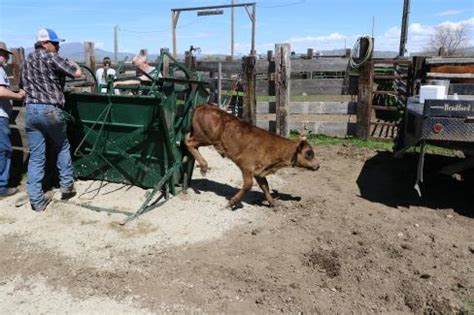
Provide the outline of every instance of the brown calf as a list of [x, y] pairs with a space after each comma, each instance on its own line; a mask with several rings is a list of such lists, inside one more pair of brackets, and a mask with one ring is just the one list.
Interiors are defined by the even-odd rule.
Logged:
[[319, 169], [319, 163], [315, 157], [312, 146], [303, 138], [296, 142], [268, 132], [241, 120], [210, 104], [204, 104], [197, 107], [194, 111], [192, 121], [192, 131], [186, 135], [185, 143], [188, 150], [199, 164], [203, 175], [208, 171], [208, 163], [198, 151], [198, 147], [213, 145], [222, 156], [230, 159], [242, 170], [243, 185], [240, 191], [230, 199], [229, 206], [233, 207], [239, 204], [246, 192], [251, 189], [254, 177], [262, 190], [270, 206], [274, 206], [274, 201], [271, 195], [266, 176], [273, 173], [281, 168], [290, 166], [306, 168], [314, 171]]

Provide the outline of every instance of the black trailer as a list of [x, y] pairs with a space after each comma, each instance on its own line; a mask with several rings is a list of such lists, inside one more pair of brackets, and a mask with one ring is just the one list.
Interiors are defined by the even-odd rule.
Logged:
[[474, 95], [465, 95], [459, 96], [448, 95], [446, 99], [429, 99], [425, 100], [424, 104], [420, 103], [418, 96], [409, 98], [407, 104], [405, 118], [402, 123], [400, 133], [395, 145], [397, 149], [394, 155], [399, 156], [408, 149], [414, 146], [420, 146], [420, 150], [415, 188], [421, 197], [421, 193], [419, 183], [423, 181], [423, 173], [425, 149], [425, 144], [430, 144], [442, 147], [460, 150], [464, 152], [466, 158], [461, 162], [447, 166], [441, 172], [445, 174], [451, 175], [474, 167]]

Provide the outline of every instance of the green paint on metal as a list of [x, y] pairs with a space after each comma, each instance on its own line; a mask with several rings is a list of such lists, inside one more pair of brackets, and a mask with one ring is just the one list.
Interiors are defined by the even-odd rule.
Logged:
[[[115, 95], [111, 93], [71, 93], [66, 96], [67, 107], [69, 111], [69, 138], [74, 151], [74, 165], [76, 177], [126, 184], [153, 189], [132, 219], [149, 210], [154, 205], [152, 201], [157, 192], [162, 192], [166, 199], [187, 188], [191, 179], [194, 160], [188, 156], [183, 143], [185, 133], [190, 131], [192, 111], [195, 106], [208, 101], [207, 83], [196, 80], [197, 75], [168, 56], [171, 62], [169, 66], [171, 76], [166, 78], [152, 77], [152, 85], [133, 87], [139, 95]], [[87, 204], [88, 209], [93, 207]]]

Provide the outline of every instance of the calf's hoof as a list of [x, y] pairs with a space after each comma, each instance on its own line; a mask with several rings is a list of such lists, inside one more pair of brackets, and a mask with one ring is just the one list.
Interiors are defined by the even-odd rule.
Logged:
[[236, 201], [231, 199], [228, 204], [227, 207], [228, 208], [232, 210], [232, 211], [235, 210], [239, 208], [243, 208], [243, 206], [241, 202], [240, 201]]
[[208, 169], [208, 167], [206, 166], [202, 166], [198, 165], [199, 169], [200, 167], [200, 172], [203, 177], [205, 177], [207, 173]]

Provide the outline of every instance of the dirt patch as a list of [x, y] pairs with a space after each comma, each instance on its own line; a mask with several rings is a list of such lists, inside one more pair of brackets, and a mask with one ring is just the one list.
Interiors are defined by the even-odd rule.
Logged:
[[[239, 170], [212, 150], [202, 150], [211, 167], [207, 179], [195, 172], [192, 188], [124, 226], [119, 224], [143, 203], [146, 191], [140, 188], [86, 181], [78, 181], [79, 194], [69, 203], [61, 203], [57, 198], [44, 214], [36, 214], [26, 205], [15, 207], [16, 197], [0, 201], [0, 299], [4, 302], [0, 308], [6, 313], [63, 313], [106, 312], [123, 313], [200, 312], [294, 313], [299, 312], [324, 313], [437, 313], [472, 312], [474, 303], [474, 235], [472, 177], [466, 176], [462, 182], [432, 173], [448, 158], [427, 156], [423, 198], [418, 198], [413, 189], [416, 156], [407, 155], [404, 159], [396, 160], [388, 153], [343, 146], [329, 146], [316, 149], [323, 166], [317, 173], [286, 168], [268, 179], [278, 206], [272, 209], [262, 204], [263, 195], [256, 186], [244, 199], [242, 208], [232, 211], [225, 207], [229, 197], [236, 193], [242, 182]], [[113, 209], [117, 212], [98, 212], [83, 208], [83, 203]]]
[[327, 252], [323, 250], [317, 251], [313, 250], [310, 252], [305, 254], [305, 265], [309, 266], [314, 269], [325, 272], [328, 277], [333, 278], [339, 275], [340, 273], [341, 266], [336, 252]]

